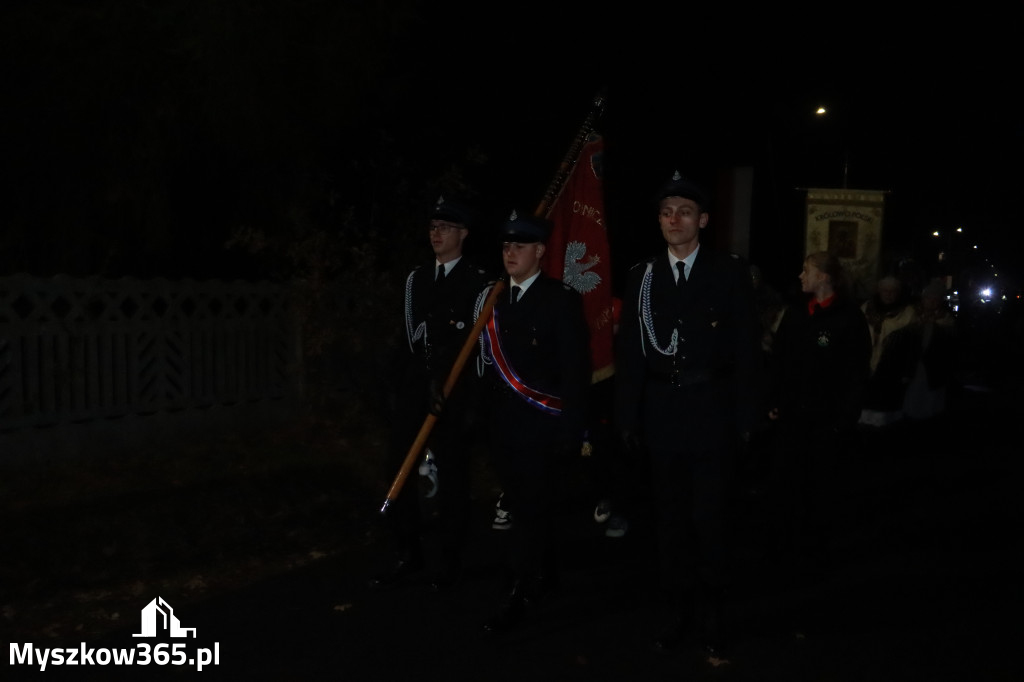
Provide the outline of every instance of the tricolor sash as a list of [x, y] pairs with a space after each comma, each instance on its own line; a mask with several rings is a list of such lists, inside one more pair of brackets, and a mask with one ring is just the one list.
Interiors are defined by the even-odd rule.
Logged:
[[514, 392], [533, 406], [548, 414], [558, 416], [562, 411], [562, 398], [550, 395], [527, 386], [519, 377], [508, 361], [501, 344], [499, 329], [497, 308], [495, 308], [486, 326], [486, 338], [489, 353], [493, 360], [494, 366], [501, 377]]

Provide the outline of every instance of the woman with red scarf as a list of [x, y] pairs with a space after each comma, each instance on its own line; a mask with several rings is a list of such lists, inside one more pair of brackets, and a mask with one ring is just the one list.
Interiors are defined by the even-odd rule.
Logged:
[[777, 429], [772, 478], [777, 504], [780, 549], [792, 552], [797, 561], [818, 570], [827, 567], [836, 506], [840, 498], [838, 470], [846, 447], [855, 431], [870, 374], [871, 338], [864, 314], [849, 295], [839, 259], [826, 251], [807, 255], [799, 278], [806, 302], [790, 306], [781, 321], [775, 338], [770, 375], [768, 416]]

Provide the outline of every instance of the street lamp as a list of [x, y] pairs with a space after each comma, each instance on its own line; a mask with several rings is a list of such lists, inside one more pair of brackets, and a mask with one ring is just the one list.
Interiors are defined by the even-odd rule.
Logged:
[[[940, 269], [945, 270], [945, 277], [947, 289], [952, 288], [953, 270], [953, 257], [954, 253], [953, 244], [953, 238], [954, 234], [963, 234], [963, 228], [959, 226], [951, 230], [945, 231], [945, 249], [938, 250], [937, 260], [939, 264], [945, 265], [945, 267]], [[932, 236], [936, 238], [942, 238], [943, 232], [937, 229], [932, 232]]]
[[[849, 156], [849, 148], [848, 133], [845, 121], [840, 120], [841, 130], [841, 140], [843, 147], [844, 160], [843, 163], [843, 176], [842, 189], [848, 188]], [[815, 111], [815, 117], [824, 118], [830, 114], [829, 109], [823, 105], [819, 105]]]
[[[946, 232], [946, 250], [939, 250], [938, 257], [939, 261], [947, 260], [951, 257], [953, 249], [953, 236], [954, 232], [959, 234], [963, 232], [963, 227], [956, 227], [955, 229]], [[939, 239], [943, 234], [939, 230], [934, 230], [931, 235]]]

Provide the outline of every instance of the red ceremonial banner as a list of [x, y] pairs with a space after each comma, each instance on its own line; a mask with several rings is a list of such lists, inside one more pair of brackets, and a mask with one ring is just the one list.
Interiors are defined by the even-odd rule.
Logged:
[[554, 224], [542, 266], [547, 275], [560, 279], [582, 294], [585, 314], [589, 324], [593, 383], [614, 375], [613, 348], [613, 315], [610, 258], [610, 251], [605, 222], [603, 192], [603, 137], [593, 132], [584, 146], [546, 216]]

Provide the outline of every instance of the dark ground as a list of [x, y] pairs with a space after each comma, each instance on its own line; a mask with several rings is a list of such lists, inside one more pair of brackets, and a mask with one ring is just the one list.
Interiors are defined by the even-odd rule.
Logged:
[[[337, 507], [324, 506], [319, 532], [344, 540], [317, 560], [291, 561], [290, 567], [255, 570], [248, 580], [225, 581], [197, 594], [172, 581], [153, 582], [121, 602], [120, 626], [55, 634], [17, 632], [9, 641], [32, 641], [38, 646], [132, 647], [139, 643], [139, 609], [159, 594], [172, 605], [183, 626], [198, 628], [189, 646], [211, 647], [219, 641], [220, 665], [203, 670], [203, 678], [266, 680], [716, 680], [939, 681], [1024, 679], [1021, 658], [1024, 556], [1019, 425], [1023, 416], [1019, 368], [962, 376], [945, 415], [933, 423], [899, 425], [861, 434], [849, 463], [842, 499], [847, 516], [836, 545], [837, 562], [831, 574], [813, 581], [770, 552], [765, 539], [763, 498], [756, 493], [757, 479], [749, 480], [736, 517], [738, 577], [726, 611], [734, 635], [727, 665], [712, 666], [695, 651], [666, 657], [648, 648], [658, 624], [649, 527], [637, 519], [624, 539], [607, 538], [592, 518], [593, 501], [583, 489], [567, 495], [564, 529], [562, 589], [529, 611], [521, 629], [495, 638], [480, 630], [500, 594], [499, 564], [504, 533], [490, 529], [495, 489], [484, 479], [479, 486], [467, 576], [454, 591], [437, 595], [428, 590], [425, 577], [385, 592], [371, 592], [365, 583], [387, 557], [377, 511], [384, 496], [365, 495], [366, 513], [339, 515]], [[106, 680], [121, 674], [132, 679], [197, 674], [190, 669], [150, 666], [146, 668], [47, 668], [46, 677]], [[18, 678], [35, 678], [44, 674], [18, 665]], [[212, 526], [222, 510], [207, 519]]]

